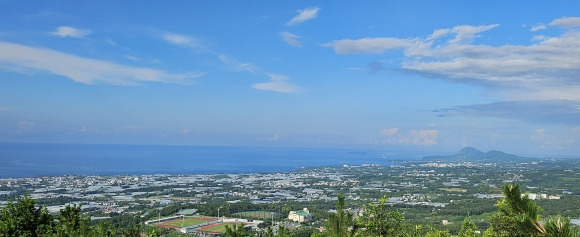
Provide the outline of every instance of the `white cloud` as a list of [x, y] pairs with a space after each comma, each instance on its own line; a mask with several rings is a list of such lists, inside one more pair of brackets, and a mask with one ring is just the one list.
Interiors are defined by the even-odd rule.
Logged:
[[92, 31], [87, 29], [78, 29], [71, 27], [65, 26], [61, 26], [56, 29], [56, 31], [52, 32], [53, 35], [65, 38], [69, 37], [72, 38], [82, 38], [92, 33]]
[[386, 128], [388, 129], [383, 129], [379, 132], [381, 135], [390, 136], [397, 134], [399, 130], [398, 128]]
[[271, 80], [270, 82], [262, 83], [258, 83], [251, 86], [254, 88], [260, 90], [266, 90], [278, 92], [283, 93], [294, 93], [301, 92], [300, 88], [297, 87], [288, 82], [288, 77], [287, 77], [283, 75], [272, 74], [267, 75], [269, 76]]
[[321, 8], [315, 7], [311, 7], [300, 10], [297, 11], [300, 13], [285, 24], [289, 26], [291, 25], [295, 25], [303, 22], [309, 20], [313, 19], [317, 17], [317, 14], [320, 9]]
[[91, 84], [99, 82], [103, 83], [119, 85], [135, 85], [141, 82], [151, 82], [182, 83], [187, 79], [199, 77], [202, 73], [171, 74], [157, 69], [131, 67], [100, 60], [85, 58], [49, 49], [32, 47], [0, 41], [0, 70], [13, 71], [24, 73], [29, 73], [37, 71], [42, 71], [66, 77], [80, 83]]
[[484, 32], [499, 26], [499, 24], [494, 24], [490, 25], [475, 26], [467, 25], [462, 25], [456, 26], [452, 28], [440, 29], [436, 30], [424, 40], [428, 41], [432, 41], [441, 38], [450, 34], [455, 34], [455, 38], [448, 40], [447, 43], [452, 44], [463, 43], [467, 43], [473, 40], [474, 38], [479, 37], [478, 33]]
[[450, 33], [452, 31], [449, 29], [437, 29], [430, 35], [425, 39], [429, 41], [434, 40], [440, 38]]
[[538, 24], [538, 25], [533, 26], [529, 29], [533, 32], [534, 32], [546, 29], [546, 26], [542, 24]]
[[556, 19], [552, 21], [549, 25], [552, 26], [556, 26], [568, 28], [580, 27], [580, 17], [564, 17], [562, 18]]
[[364, 39], [353, 40], [349, 39], [339, 40], [334, 41], [330, 43], [323, 44], [322, 46], [333, 47], [336, 53], [341, 54], [353, 54], [366, 53], [377, 54], [382, 53], [387, 50], [394, 49], [402, 49], [414, 47], [415, 43], [411, 40], [407, 39], [389, 38], [362, 38]]
[[288, 32], [281, 32], [280, 35], [282, 36], [283, 40], [283, 41], [292, 46], [297, 47], [302, 47], [302, 43], [297, 39], [301, 38], [301, 37]]
[[341, 54], [359, 54], [363, 53], [370, 54], [379, 54], [389, 50], [398, 49], [402, 49], [406, 51], [408, 55], [418, 56], [417, 52], [426, 50], [430, 51], [434, 40], [440, 39], [447, 35], [452, 34], [456, 35], [453, 39], [449, 39], [445, 44], [463, 44], [472, 41], [474, 38], [479, 37], [478, 33], [492, 29], [499, 26], [497, 23], [492, 25], [476, 26], [463, 25], [454, 27], [450, 29], [437, 29], [425, 39], [412, 38], [414, 39], [405, 39], [389, 37], [367, 38], [355, 39], [357, 40], [349, 39], [337, 40], [321, 45], [327, 47], [333, 47], [336, 53]]
[[409, 60], [403, 63], [401, 67], [420, 73], [437, 76], [458, 82], [483, 84], [497, 91], [498, 95], [514, 99], [557, 99], [580, 100], [579, 85], [580, 80], [577, 76], [580, 71], [580, 32], [570, 32], [560, 37], [545, 38], [536, 44], [528, 46], [519, 46], [507, 45], [494, 47], [482, 45], [446, 45], [433, 49], [429, 53], [434, 56], [428, 60]]
[[429, 146], [430, 145], [436, 145], [439, 132], [439, 130], [410, 130], [410, 135], [399, 140], [399, 143], [404, 144], [425, 145]]
[[137, 62], [141, 60], [137, 57], [130, 55], [126, 55], [125, 58], [129, 59], [129, 60]]
[[533, 41], [541, 41], [546, 39], [547, 37], [544, 35], [534, 35], [532, 38]]
[[162, 38], [166, 41], [172, 44], [189, 47], [193, 48], [197, 48], [201, 47], [201, 44], [199, 40], [195, 38], [183, 35], [170, 33], [165, 33], [167, 34], [163, 34]]
[[466, 43], [471, 42], [474, 38], [479, 37], [478, 33], [482, 32], [487, 31], [494, 28], [499, 26], [499, 24], [492, 24], [494, 25], [474, 26], [466, 25], [456, 26], [451, 29], [451, 32], [455, 33], [456, 37], [448, 42], [452, 44], [459, 43]]

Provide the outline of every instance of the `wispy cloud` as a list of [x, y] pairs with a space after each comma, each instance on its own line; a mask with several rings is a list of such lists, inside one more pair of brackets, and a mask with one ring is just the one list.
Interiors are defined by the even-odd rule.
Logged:
[[283, 41], [292, 46], [297, 47], [302, 47], [302, 43], [299, 40], [301, 37], [288, 32], [281, 32], [280, 35], [282, 36], [283, 40]]
[[290, 21], [285, 24], [289, 26], [294, 25], [295, 25], [299, 24], [305, 21], [313, 19], [317, 17], [317, 14], [320, 9], [321, 8], [315, 7], [309, 7], [298, 11], [299, 14], [291, 19]]
[[23, 45], [0, 41], [0, 70], [30, 73], [37, 71], [47, 72], [69, 78], [77, 82], [88, 84], [98, 83], [102, 83], [118, 85], [134, 85], [144, 82], [185, 83], [187, 79], [195, 78], [203, 75], [203, 73], [195, 73], [173, 74], [156, 69], [133, 67], [121, 65], [110, 62], [100, 60], [85, 58], [49, 49], [33, 47]]
[[60, 26], [53, 32], [51, 32], [51, 34], [59, 37], [68, 38], [83, 38], [88, 35], [89, 35], [93, 32], [92, 31], [88, 29], [77, 29], [72, 27], [64, 26]]
[[450, 31], [451, 33], [455, 33], [455, 38], [451, 40], [447, 42], [451, 44], [462, 43], [467, 43], [478, 37], [479, 37], [478, 33], [490, 30], [499, 26], [499, 24], [494, 24], [492, 25], [475, 26], [465, 25], [457, 26], [453, 27]]
[[258, 90], [265, 90], [277, 92], [282, 93], [297, 93], [302, 91], [300, 88], [290, 83], [288, 77], [284, 75], [277, 74], [271, 73], [267, 73], [255, 66], [250, 63], [242, 63], [237, 60], [232, 58], [225, 55], [219, 55], [219, 59], [225, 64], [233, 68], [233, 70], [239, 71], [243, 71], [253, 73], [259, 75], [265, 75], [269, 77], [271, 81], [262, 83], [257, 83], [250, 86]]
[[256, 72], [258, 68], [253, 65], [254, 64], [248, 63], [244, 63], [240, 62], [237, 60], [222, 54], [217, 57], [225, 64], [233, 68], [234, 70], [239, 71], [243, 71], [252, 72], [252, 73]]
[[179, 34], [170, 33], [166, 33], [162, 35], [163, 40], [164, 40], [172, 44], [188, 47], [194, 48], [198, 48], [202, 46], [200, 40], [196, 39], [196, 38]]
[[301, 92], [301, 89], [288, 82], [288, 77], [283, 75], [271, 74], [268, 75], [272, 81], [263, 83], [258, 83], [251, 86], [254, 88], [260, 90], [266, 90], [278, 92], [283, 93], [296, 93]]

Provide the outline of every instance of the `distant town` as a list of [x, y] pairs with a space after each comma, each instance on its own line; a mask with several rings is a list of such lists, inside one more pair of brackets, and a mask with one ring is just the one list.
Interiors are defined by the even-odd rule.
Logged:
[[[66, 205], [82, 205], [83, 212], [95, 219], [105, 219], [123, 215], [137, 216], [143, 220], [154, 220], [162, 217], [161, 210], [177, 206], [181, 209], [189, 207], [194, 211], [188, 214], [210, 216], [218, 218], [232, 217], [236, 212], [254, 210], [266, 210], [275, 213], [277, 222], [313, 222], [325, 218], [325, 213], [331, 210], [339, 194], [345, 195], [351, 206], [377, 201], [383, 196], [387, 196], [389, 205], [396, 209], [405, 211], [411, 221], [445, 226], [458, 224], [463, 216], [471, 215], [484, 221], [486, 213], [494, 209], [493, 203], [502, 197], [501, 188], [504, 184], [519, 183], [528, 194], [529, 198], [546, 204], [546, 210], [553, 210], [576, 218], [580, 217], [580, 188], [577, 184], [580, 179], [580, 162], [575, 159], [533, 159], [498, 161], [436, 160], [429, 159], [417, 161], [402, 161], [388, 167], [374, 164], [306, 168], [288, 173], [209, 174], [201, 175], [171, 175], [167, 174], [147, 175], [87, 176], [66, 176], [0, 179], [0, 206], [5, 206], [13, 197], [28, 196], [47, 207], [50, 212], [56, 213]], [[567, 210], [560, 210], [558, 202], [568, 203]], [[247, 210], [234, 210], [243, 204]], [[162, 214], [166, 216], [178, 215], [174, 212]], [[268, 215], [261, 218], [267, 220], [274, 217]], [[414, 217], [425, 217], [429, 214], [429, 218], [412, 219]], [[450, 217], [451, 212], [457, 214]]]

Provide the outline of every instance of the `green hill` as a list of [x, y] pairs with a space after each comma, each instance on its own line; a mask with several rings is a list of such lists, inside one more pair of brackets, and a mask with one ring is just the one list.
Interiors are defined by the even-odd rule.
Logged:
[[521, 157], [516, 155], [510, 154], [500, 151], [495, 150], [491, 150], [487, 152], [483, 152], [472, 147], [464, 147], [457, 153], [453, 155], [443, 156], [424, 156], [422, 160], [453, 161], [461, 161], [484, 162], [508, 162], [528, 160], [534, 158]]

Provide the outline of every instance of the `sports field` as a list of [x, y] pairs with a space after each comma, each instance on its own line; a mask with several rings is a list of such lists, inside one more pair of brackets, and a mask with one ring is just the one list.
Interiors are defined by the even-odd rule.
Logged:
[[184, 227], [191, 226], [207, 222], [212, 220], [194, 218], [190, 218], [186, 217], [185, 219], [176, 219], [159, 223], [156, 225], [165, 228], [179, 228]]

